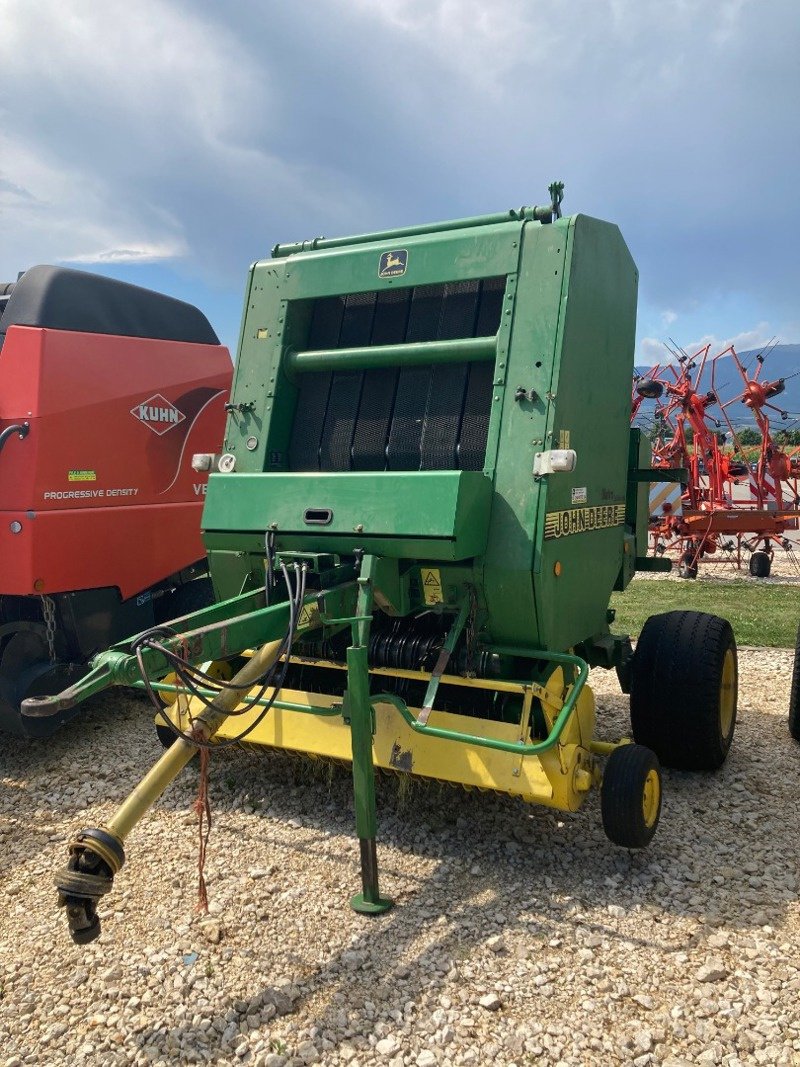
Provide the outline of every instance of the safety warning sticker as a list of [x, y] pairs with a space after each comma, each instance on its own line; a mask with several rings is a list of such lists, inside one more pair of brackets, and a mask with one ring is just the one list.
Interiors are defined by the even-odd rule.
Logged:
[[421, 574], [424, 602], [429, 605], [431, 605], [443, 602], [443, 597], [440, 573], [439, 568], [421, 568]]
[[68, 470], [68, 479], [70, 482], [81, 481], [97, 481], [96, 471], [92, 470]]
[[298, 632], [308, 629], [314, 628], [320, 625], [320, 616], [318, 607], [315, 603], [310, 605], [304, 605], [300, 612], [296, 628]]

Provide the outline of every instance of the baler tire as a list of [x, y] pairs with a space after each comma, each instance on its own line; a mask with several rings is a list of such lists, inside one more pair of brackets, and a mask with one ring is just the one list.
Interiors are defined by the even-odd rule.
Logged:
[[752, 552], [749, 563], [749, 571], [750, 575], [756, 578], [766, 578], [770, 576], [771, 566], [771, 561], [768, 553], [761, 551]]
[[630, 849], [642, 848], [649, 844], [656, 831], [660, 817], [662, 792], [659, 760], [652, 750], [637, 744], [625, 744], [613, 750], [606, 763], [601, 789], [601, 811], [604, 830], [611, 843]]
[[[155, 723], [155, 729], [158, 740], [163, 749], [168, 750], [179, 736], [169, 727], [163, 724]], [[191, 758], [189, 765], [193, 765], [198, 758], [199, 750]]]
[[633, 659], [630, 707], [631, 724], [635, 741], [652, 749], [664, 766], [681, 770], [714, 771], [724, 763], [733, 740], [736, 718], [738, 668], [735, 638], [729, 622], [717, 616], [697, 611], [673, 611], [648, 618], [639, 637]]
[[798, 627], [793, 665], [789, 702], [789, 709], [788, 722], [790, 734], [795, 741], [800, 742], [800, 627]]

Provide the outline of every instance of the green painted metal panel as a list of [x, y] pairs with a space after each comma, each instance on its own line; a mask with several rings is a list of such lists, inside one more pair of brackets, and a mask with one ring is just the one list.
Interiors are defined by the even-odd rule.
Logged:
[[[539, 563], [534, 534], [543, 486], [533, 479], [534, 455], [552, 444], [548, 432], [552, 404], [548, 397], [551, 390], [568, 228], [564, 222], [548, 226], [531, 225], [525, 228], [518, 274], [510, 306], [512, 318], [505, 367], [497, 369], [493, 405], [498, 408], [497, 433], [492, 443], [495, 490], [483, 580], [493, 640], [545, 647], [547, 638], [540, 628], [534, 585], [534, 573]], [[535, 394], [535, 400], [515, 399], [519, 387]]]
[[424, 471], [371, 473], [214, 474], [210, 476], [203, 522], [206, 532], [272, 530], [288, 546], [306, 545], [308, 551], [325, 551], [335, 538], [338, 544], [345, 543], [351, 553], [357, 547], [370, 547], [371, 539], [452, 542], [440, 547], [449, 559], [464, 559], [484, 552], [492, 485], [481, 471]]
[[[621, 570], [626, 535], [635, 533], [626, 518], [630, 373], [633, 365], [637, 272], [617, 227], [582, 215], [547, 224], [520, 218], [434, 232], [357, 238], [255, 264], [252, 269], [232, 400], [240, 406], [228, 419], [225, 448], [235, 456], [236, 474], [211, 476], [203, 525], [215, 581], [229, 593], [238, 583], [256, 580], [258, 546], [272, 524], [279, 549], [350, 554], [359, 549], [401, 560], [469, 564], [486, 619], [484, 636], [491, 641], [560, 651], [606, 630], [607, 599]], [[300, 376], [291, 369], [292, 352], [307, 352], [311, 309], [317, 298], [497, 276], [507, 277], [497, 338], [484, 471], [288, 474], [288, 449]], [[574, 472], [534, 477], [535, 454], [559, 447], [575, 448], [578, 458]], [[381, 279], [382, 256], [404, 250], [401, 275]], [[333, 511], [330, 523], [312, 528], [302, 520], [307, 508]], [[236, 540], [255, 539], [253, 547], [237, 556]], [[354, 367], [373, 357], [354, 349]], [[327, 350], [320, 359], [333, 361], [337, 350]], [[455, 357], [458, 345], [446, 341], [447, 352]]]
[[566, 648], [606, 629], [607, 600], [622, 565], [627, 491], [631, 375], [633, 367], [638, 273], [628, 250], [616, 226], [580, 215], [570, 218], [558, 340], [553, 372], [552, 399], [548, 431], [553, 448], [561, 445], [575, 449], [578, 460], [574, 472], [549, 475], [535, 535], [541, 547], [541, 562], [535, 582], [542, 634], [549, 648]]
[[[515, 269], [521, 232], [528, 223], [513, 221], [508, 223], [407, 238], [402, 247], [407, 253], [406, 269], [402, 276], [380, 278], [380, 265], [383, 254], [397, 249], [397, 244], [388, 241], [362, 244], [357, 246], [305, 253], [278, 262], [286, 266], [284, 294], [289, 301], [314, 296], [334, 295], [492, 276], [507, 274]], [[269, 261], [264, 267], [274, 269], [275, 261]]]

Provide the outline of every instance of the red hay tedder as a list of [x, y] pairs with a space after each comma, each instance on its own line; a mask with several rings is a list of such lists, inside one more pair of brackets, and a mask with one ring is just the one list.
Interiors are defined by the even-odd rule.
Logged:
[[[634, 377], [631, 418], [641, 420], [641, 407], [648, 399], [655, 402], [652, 427], [653, 467], [686, 469], [688, 477], [680, 497], [680, 506], [657, 495], [651, 521], [651, 552], [677, 554], [682, 577], [696, 578], [700, 561], [721, 561], [741, 567], [743, 550], [750, 553], [749, 570], [754, 577], [769, 577], [776, 544], [784, 549], [800, 574], [789, 532], [798, 529], [800, 457], [777, 444], [769, 416], [772, 411], [785, 420], [788, 414], [771, 402], [784, 391], [784, 379], [761, 380], [766, 358], [761, 353], [755, 358], [756, 370], [751, 374], [731, 345], [711, 358], [709, 344], [691, 356], [680, 350], [675, 363], [652, 367], [646, 375]], [[730, 414], [737, 403], [749, 409], [761, 438], [757, 459], [749, 456]], [[728, 375], [732, 369], [741, 379], [742, 391], [725, 403], [720, 402], [717, 384], [724, 367]]]

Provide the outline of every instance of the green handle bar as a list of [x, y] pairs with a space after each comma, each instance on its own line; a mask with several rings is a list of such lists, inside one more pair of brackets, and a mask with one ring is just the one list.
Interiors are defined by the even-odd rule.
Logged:
[[398, 710], [406, 723], [416, 732], [434, 737], [517, 754], [523, 756], [542, 754], [557, 744], [587, 679], [589, 671], [588, 664], [581, 658], [568, 653], [537, 652], [519, 653], [530, 657], [556, 663], [577, 666], [579, 674], [547, 738], [540, 742], [531, 743], [503, 741], [498, 739], [486, 738], [438, 727], [421, 724], [412, 714], [404, 702], [391, 694], [379, 694], [371, 698], [371, 704], [388, 703]]
[[[533, 743], [512, 742], [478, 736], [420, 723], [412, 714], [405, 702], [392, 694], [384, 693], [371, 696], [370, 700], [373, 705], [382, 703], [390, 705], [396, 709], [404, 720], [415, 732], [438, 738], [512, 753], [524, 756], [541, 754], [556, 745], [570, 717], [588, 676], [589, 670], [588, 664], [581, 658], [568, 653], [522, 652], [517, 653], [559, 664], [571, 665], [578, 668], [579, 674], [547, 738], [542, 741]], [[272, 706], [283, 710], [332, 717], [341, 715], [341, 707], [307, 706], [276, 700]], [[179, 688], [171, 683], [153, 682], [150, 687], [155, 691], [177, 693]], [[214, 696], [214, 690], [199, 690], [206, 696]], [[136, 682], [135, 688], [144, 688], [144, 682]], [[260, 700], [258, 704], [265, 704], [267, 700]]]

